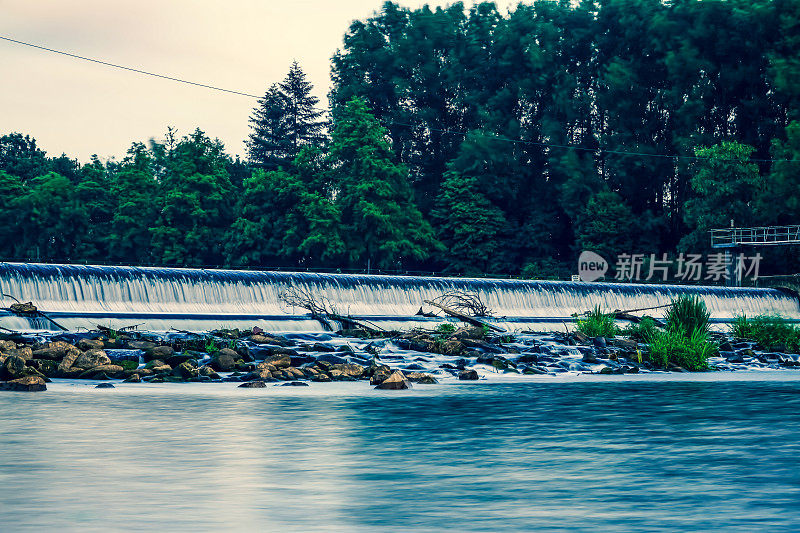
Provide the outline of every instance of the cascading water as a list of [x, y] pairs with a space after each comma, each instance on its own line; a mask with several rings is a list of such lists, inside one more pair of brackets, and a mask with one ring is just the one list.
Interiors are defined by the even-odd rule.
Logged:
[[[625, 310], [651, 308], [667, 304], [681, 294], [696, 294], [705, 301], [714, 319], [725, 321], [737, 315], [778, 314], [787, 318], [800, 319], [800, 306], [795, 295], [772, 289], [762, 289], [567, 282], [298, 273], [129, 267], [0, 263], [0, 293], [31, 302], [66, 328], [92, 328], [99, 324], [117, 328], [134, 325], [153, 330], [182, 329], [199, 331], [223, 327], [251, 327], [255, 325], [274, 331], [318, 331], [323, 327], [302, 309], [287, 307], [278, 296], [288, 287], [297, 287], [328, 299], [341, 314], [367, 319], [385, 328], [403, 329], [438, 320], [415, 316], [424, 302], [453, 290], [477, 293], [492, 311], [498, 324], [510, 330], [539, 329], [533, 323], [558, 323], [571, 320], [571, 315], [584, 312], [598, 305], [605, 310]], [[0, 318], [1, 327], [17, 330], [53, 329], [45, 320], [18, 317], [8, 313]], [[4, 295], [3, 307], [8, 307], [13, 301]]]

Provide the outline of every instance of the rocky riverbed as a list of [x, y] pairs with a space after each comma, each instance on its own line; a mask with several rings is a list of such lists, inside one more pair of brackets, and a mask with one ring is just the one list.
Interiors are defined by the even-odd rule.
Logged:
[[[85, 379], [106, 381], [108, 387], [120, 382], [164, 383], [190, 382], [205, 383], [234, 382], [243, 387], [265, 387], [272, 384], [298, 386], [319, 382], [364, 380], [379, 389], [403, 389], [449, 379], [468, 380], [488, 379], [500, 373], [528, 375], [554, 375], [566, 373], [619, 374], [665, 371], [653, 367], [647, 360], [647, 346], [629, 338], [589, 338], [577, 333], [525, 333], [499, 336], [480, 328], [469, 327], [451, 330], [398, 332], [378, 334], [352, 330], [335, 333], [266, 333], [257, 328], [248, 331], [223, 330], [202, 334], [183, 332], [97, 331], [74, 333], [27, 335], [7, 335], [0, 343], [0, 390], [35, 391], [46, 389], [46, 383], [53, 379]], [[763, 351], [754, 343], [715, 333], [715, 339], [720, 348], [719, 356], [708, 360], [711, 368], [718, 371], [800, 368], [800, 357], [796, 354]], [[677, 366], [666, 371], [686, 371]]]

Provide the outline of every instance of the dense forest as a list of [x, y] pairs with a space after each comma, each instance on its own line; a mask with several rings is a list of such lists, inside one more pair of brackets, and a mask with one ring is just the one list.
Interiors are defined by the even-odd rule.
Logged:
[[[332, 61], [330, 109], [322, 108], [298, 63], [292, 66], [285, 79], [269, 88], [253, 109], [246, 161], [230, 157], [220, 142], [199, 130], [182, 137], [170, 129], [163, 140], [134, 143], [122, 161], [79, 163], [66, 155], [49, 158], [28, 135], [13, 133], [0, 137], [0, 250], [6, 260], [150, 265], [447, 272], [454, 274], [504, 274], [547, 277], [569, 275], [581, 250], [595, 250], [610, 259], [620, 253], [707, 252], [709, 229], [717, 227], [800, 223], [800, 0], [595, 0], [579, 2], [539, 1], [503, 13], [492, 2], [410, 10], [388, 1], [371, 19], [352, 23]], [[798, 253], [791, 249], [769, 250], [763, 267], [774, 273], [797, 272]]]

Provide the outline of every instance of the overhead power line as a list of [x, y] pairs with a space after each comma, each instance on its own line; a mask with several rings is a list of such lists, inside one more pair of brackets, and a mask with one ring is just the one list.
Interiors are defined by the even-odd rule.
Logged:
[[[14, 39], [0, 34], [0, 39], [21, 45], [61, 55], [118, 69], [158, 78], [226, 93], [238, 95], [260, 100], [261, 96], [241, 91], [227, 89], [208, 84], [196, 82], [172, 76], [165, 75], [113, 63], [72, 53]], [[498, 141], [560, 149], [567, 149], [593, 153], [628, 156], [670, 159], [697, 160], [706, 160], [710, 158], [698, 156], [658, 154], [600, 148], [592, 148], [583, 146], [548, 143], [507, 137], [493, 134], [479, 133], [481, 135]], [[426, 126], [430, 130], [442, 133], [459, 135], [465, 137], [471, 132], [437, 128]], [[749, 159], [749, 161], [766, 163], [783, 162], [798, 163], [800, 159]], [[384, 121], [388, 124], [412, 128], [419, 126], [417, 125], [391, 121]]]
[[21, 41], [4, 36], [0, 36], [0, 39], [10, 42], [49, 52], [99, 64], [117, 69], [129, 71], [145, 75], [177, 82], [222, 92], [254, 98], [260, 98], [259, 96], [239, 91], [222, 88], [207, 84], [196, 82], [143, 70], [122, 65], [112, 63], [51, 48], [31, 43]]

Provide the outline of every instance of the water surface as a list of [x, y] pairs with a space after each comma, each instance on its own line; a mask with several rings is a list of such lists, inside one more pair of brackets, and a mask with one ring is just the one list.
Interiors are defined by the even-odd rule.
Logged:
[[243, 530], [280, 531], [632, 531], [791, 531], [800, 529], [800, 372], [708, 374], [690, 377], [669, 375], [513, 379], [497, 383], [448, 383], [399, 392], [372, 390], [366, 383], [336, 383], [248, 390], [229, 384], [123, 384], [114, 389], [94, 389], [85, 382], [54, 382], [45, 393], [1, 393], [0, 400], [0, 522], [3, 531], [81, 530], [172, 531]]

